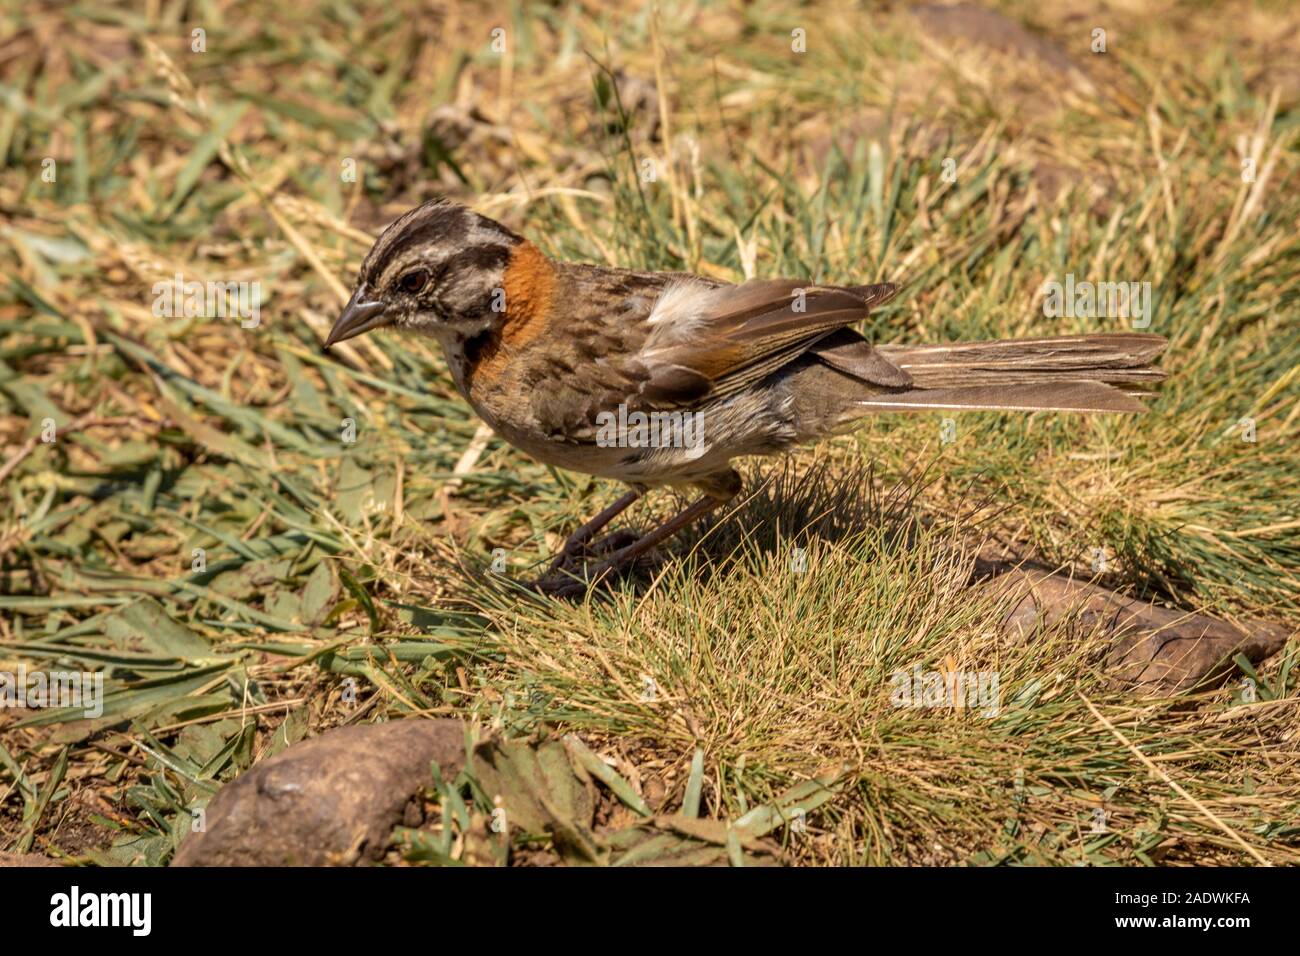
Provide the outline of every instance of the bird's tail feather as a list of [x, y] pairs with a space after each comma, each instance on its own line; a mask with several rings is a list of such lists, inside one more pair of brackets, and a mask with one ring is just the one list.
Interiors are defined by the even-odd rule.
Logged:
[[1050, 410], [1093, 412], [1132, 412], [1145, 410], [1139, 398], [1149, 393], [1146, 389], [1163, 378], [1165, 372], [1151, 364], [1165, 346], [1166, 340], [1157, 334], [1119, 333], [932, 345], [877, 345], [880, 355], [912, 375], [913, 388], [866, 398], [860, 404], [872, 410], [971, 409]]

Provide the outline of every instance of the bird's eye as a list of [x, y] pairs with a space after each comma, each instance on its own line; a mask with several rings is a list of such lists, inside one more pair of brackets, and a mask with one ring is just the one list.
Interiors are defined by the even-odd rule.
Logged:
[[423, 270], [415, 270], [404, 275], [398, 280], [399, 288], [404, 292], [410, 294], [418, 293], [425, 285], [428, 279], [428, 273]]

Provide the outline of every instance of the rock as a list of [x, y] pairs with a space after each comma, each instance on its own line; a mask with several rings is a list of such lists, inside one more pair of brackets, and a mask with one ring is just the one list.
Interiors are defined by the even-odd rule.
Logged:
[[382, 857], [394, 826], [400, 823], [413, 794], [432, 781], [431, 764], [437, 762], [445, 779], [455, 777], [465, 762], [464, 724], [455, 720], [408, 719], [390, 722], [338, 728], [297, 744], [257, 765], [221, 789], [206, 808], [206, 831], [192, 834], [176, 853], [172, 866], [305, 866], [346, 865]]
[[1113, 639], [1106, 666], [1118, 682], [1152, 694], [1173, 694], [1189, 690], [1200, 683], [1220, 680], [1232, 671], [1232, 658], [1239, 653], [1255, 664], [1282, 649], [1290, 635], [1287, 627], [1260, 621], [1237, 625], [1199, 613], [1163, 608], [1129, 598], [1099, 586], [1057, 575], [1016, 569], [987, 580], [982, 587], [1014, 591], [1015, 602], [1002, 620], [1003, 628], [1026, 638], [1041, 628], [1053, 626], [1068, 615], [1077, 613], [1079, 626], [1088, 630], [1098, 626]]
[[0, 852], [0, 868], [56, 867], [62, 865], [58, 862], [36, 854]]

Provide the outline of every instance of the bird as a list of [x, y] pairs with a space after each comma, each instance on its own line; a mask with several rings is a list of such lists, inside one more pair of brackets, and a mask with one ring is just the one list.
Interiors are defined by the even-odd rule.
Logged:
[[[384, 328], [433, 338], [440, 344], [457, 391], [502, 440], [545, 464], [624, 483], [630, 490], [570, 534], [537, 587], [549, 594], [571, 594], [631, 565], [648, 551], [733, 499], [743, 489], [735, 458], [783, 455], [798, 446], [847, 432], [875, 413], [978, 409], [1110, 413], [1144, 412], [1142, 398], [1165, 373], [1153, 363], [1167, 342], [1159, 335], [1133, 331], [940, 344], [874, 344], [852, 327], [899, 292], [897, 283], [830, 285], [795, 278], [755, 278], [739, 283], [683, 272], [641, 271], [556, 260], [513, 230], [458, 203], [437, 197], [404, 213], [383, 231], [361, 263], [352, 295], [328, 333], [323, 348]], [[653, 488], [694, 488], [699, 497], [670, 519], [609, 554], [580, 576], [571, 569], [601, 530]]]

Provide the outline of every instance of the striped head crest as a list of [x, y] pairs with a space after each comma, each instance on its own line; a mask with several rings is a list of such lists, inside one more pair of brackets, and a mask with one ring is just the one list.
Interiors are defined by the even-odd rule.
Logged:
[[440, 199], [427, 202], [405, 213], [385, 229], [363, 261], [352, 298], [331, 331], [325, 347], [382, 326], [395, 326], [442, 337], [452, 335], [462, 339], [488, 329], [499, 306], [511, 253], [523, 239], [505, 227], [457, 204]]

